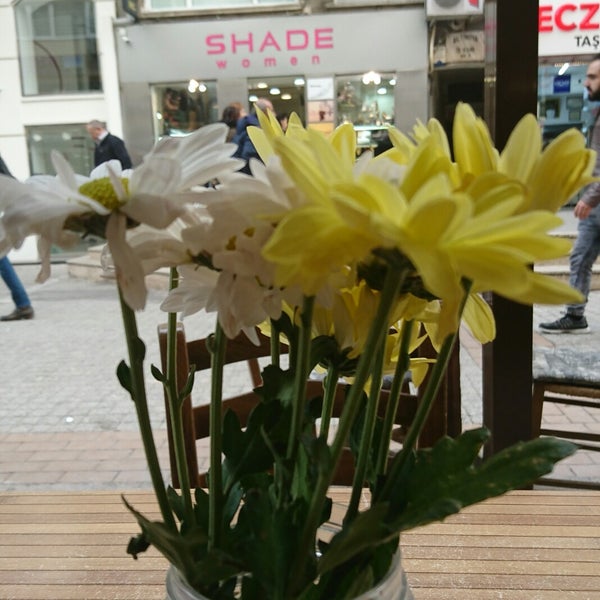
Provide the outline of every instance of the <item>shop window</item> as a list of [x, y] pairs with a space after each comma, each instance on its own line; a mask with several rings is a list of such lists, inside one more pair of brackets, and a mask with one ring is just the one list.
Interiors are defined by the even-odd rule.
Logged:
[[76, 173], [89, 175], [93, 167], [94, 144], [86, 130], [86, 123], [80, 124], [54, 125], [47, 125], [26, 127], [26, 131], [31, 174], [56, 174], [50, 158], [52, 150], [56, 150], [62, 154], [71, 165]]
[[336, 77], [336, 124], [352, 123], [357, 133], [357, 149], [359, 153], [365, 150], [369, 149], [378, 154], [391, 147], [387, 131], [388, 126], [394, 124], [395, 91], [396, 79], [394, 74], [370, 71], [362, 74], [341, 76]]
[[[77, 174], [89, 175], [93, 167], [94, 144], [87, 131], [85, 122], [80, 124], [49, 125], [25, 127], [29, 154], [30, 168], [32, 175], [56, 175], [51, 159], [51, 150], [57, 150], [65, 157]], [[54, 245], [51, 248], [51, 260], [63, 261], [68, 257], [84, 254], [89, 247], [105, 243], [102, 239], [92, 235], [86, 235], [77, 243], [66, 250]]]
[[209, 82], [192, 79], [189, 82], [157, 85], [152, 87], [152, 99], [154, 108], [156, 137], [160, 138], [166, 135], [174, 137], [186, 135], [207, 124], [217, 122], [219, 117], [216, 94], [216, 81]]
[[146, 10], [151, 11], [201, 10], [225, 9], [270, 7], [284, 5], [298, 5], [298, 0], [145, 0], [145, 6]]
[[563, 60], [555, 58], [543, 61], [539, 68], [538, 79], [538, 117], [542, 128], [544, 143], [548, 143], [565, 130], [574, 127], [586, 134], [592, 123], [597, 105], [587, 100], [587, 92], [583, 85], [586, 77], [587, 63], [579, 61]]
[[23, 90], [24, 95], [56, 94], [91, 91], [100, 91], [101, 85], [95, 27], [94, 6], [92, 0], [20, 0], [15, 8], [16, 25]]
[[305, 121], [305, 100], [304, 95], [305, 81], [302, 76], [288, 76], [284, 77], [271, 77], [251, 79], [248, 80], [248, 104], [251, 109], [254, 102], [260, 98], [267, 98], [272, 102], [274, 111], [279, 116], [283, 118], [288, 117], [294, 111], [304, 123]]
[[362, 74], [336, 77], [337, 109], [337, 124], [349, 122], [357, 126], [381, 127], [394, 123], [394, 87], [396, 83], [394, 74], [385, 73], [370, 72]]

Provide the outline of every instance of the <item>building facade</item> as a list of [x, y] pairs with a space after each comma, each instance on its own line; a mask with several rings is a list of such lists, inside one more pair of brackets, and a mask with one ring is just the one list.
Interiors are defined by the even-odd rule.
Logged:
[[[470, 102], [479, 113], [483, 110], [484, 30], [482, 0], [389, 0], [385, 2], [349, 0], [0, 0], [0, 153], [18, 179], [40, 173], [54, 173], [49, 154], [53, 148], [62, 151], [78, 172], [90, 172], [94, 147], [84, 127], [91, 118], [106, 121], [110, 131], [123, 138], [136, 165], [160, 137], [184, 135], [205, 124], [218, 121], [227, 103], [239, 102], [249, 111], [258, 97], [269, 97], [278, 113], [296, 112], [306, 125], [328, 132], [342, 122], [354, 123], [360, 148], [379, 148], [390, 123], [406, 131], [418, 120], [438, 116], [450, 134], [453, 111], [458, 99]], [[583, 88], [586, 61], [599, 47], [600, 3], [571, 4], [560, 0], [545, 0], [540, 3], [540, 64], [538, 117], [548, 140], [570, 125], [585, 131], [592, 113]]]

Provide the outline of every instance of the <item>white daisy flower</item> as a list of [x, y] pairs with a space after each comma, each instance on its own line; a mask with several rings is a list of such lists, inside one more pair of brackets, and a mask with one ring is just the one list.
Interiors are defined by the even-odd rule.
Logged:
[[[200, 196], [206, 189], [203, 185], [239, 169], [241, 162], [231, 157], [236, 145], [224, 143], [227, 127], [219, 122], [202, 128], [189, 136], [181, 138], [163, 138], [135, 169], [122, 171], [119, 161], [110, 161], [94, 169], [89, 177], [77, 175], [67, 161], [57, 151], [51, 154], [57, 177], [39, 176], [30, 178], [27, 183], [0, 180], [0, 205], [5, 207], [2, 222], [5, 231], [3, 245], [18, 247], [28, 235], [39, 234], [45, 242], [41, 250], [49, 249], [50, 243], [64, 243], [63, 229], [92, 232], [106, 237], [116, 270], [117, 280], [126, 302], [135, 310], [144, 308], [147, 294], [142, 264], [125, 239], [127, 227], [142, 223], [159, 230], [164, 229], [185, 212], [185, 204], [198, 202]], [[49, 262], [49, 253], [42, 256], [43, 270]]]

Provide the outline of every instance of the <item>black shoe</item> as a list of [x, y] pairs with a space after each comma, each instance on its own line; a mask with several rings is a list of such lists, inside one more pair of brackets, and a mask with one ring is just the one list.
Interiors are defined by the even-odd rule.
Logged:
[[33, 307], [29, 306], [27, 307], [17, 308], [11, 313], [7, 315], [0, 317], [0, 321], [5, 321], [26, 320], [34, 318], [34, 312]]
[[541, 323], [539, 326], [544, 333], [586, 333], [590, 331], [585, 316], [578, 317], [568, 314], [567, 314], [553, 322]]

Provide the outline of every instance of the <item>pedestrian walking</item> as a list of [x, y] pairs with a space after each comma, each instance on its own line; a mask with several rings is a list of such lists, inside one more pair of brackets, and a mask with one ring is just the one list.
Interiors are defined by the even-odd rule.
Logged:
[[108, 132], [105, 122], [97, 120], [91, 120], [86, 126], [87, 131], [95, 143], [94, 160], [94, 165], [96, 166], [113, 159], [119, 160], [123, 169], [128, 169], [132, 168], [132, 162], [128, 152], [122, 139]]
[[[584, 333], [589, 331], [585, 310], [590, 290], [593, 265], [600, 252], [600, 181], [588, 186], [574, 208], [574, 214], [579, 219], [577, 237], [570, 255], [570, 284], [584, 295], [583, 303], [567, 305], [565, 315], [552, 322], [540, 323], [540, 329], [545, 333]], [[600, 53], [591, 58], [584, 83], [590, 101], [600, 101]], [[600, 124], [598, 120], [599, 110], [592, 127], [590, 139], [590, 146], [597, 154], [593, 175], [600, 176]]]
[[[0, 321], [9, 321], [31, 319], [34, 317], [34, 311], [26, 291], [13, 266], [8, 257], [6, 256], [0, 258], [0, 276], [10, 291], [12, 299], [15, 305], [15, 309], [9, 314], [0, 317]], [[13, 176], [0, 155], [0, 174], [6, 176], [13, 177]]]
[[[248, 134], [247, 129], [250, 126], [260, 127], [260, 123], [256, 111], [255, 107], [251, 113], [239, 119], [236, 128], [236, 133], [231, 142], [238, 144], [238, 148], [232, 156], [245, 160], [245, 165], [239, 171], [244, 173], [251, 174], [250, 161], [253, 158], [261, 160]], [[264, 112], [273, 111], [273, 106], [270, 100], [265, 98], [259, 98], [254, 105]]]

